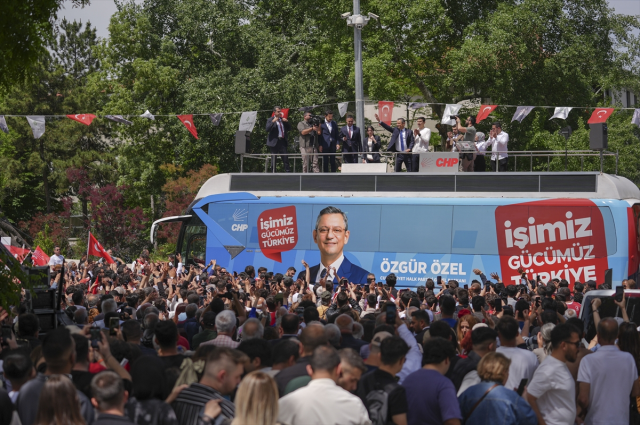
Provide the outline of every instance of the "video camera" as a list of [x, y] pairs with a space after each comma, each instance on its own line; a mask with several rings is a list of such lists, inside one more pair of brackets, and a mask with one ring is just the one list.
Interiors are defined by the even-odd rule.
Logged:
[[309, 122], [314, 126], [320, 126], [323, 121], [324, 121], [324, 117], [317, 115], [315, 115], [311, 114]]

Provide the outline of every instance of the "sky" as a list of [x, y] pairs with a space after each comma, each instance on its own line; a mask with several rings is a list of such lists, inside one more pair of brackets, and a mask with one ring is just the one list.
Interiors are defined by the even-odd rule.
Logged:
[[[111, 15], [118, 10], [113, 0], [91, 0], [91, 4], [83, 8], [73, 8], [71, 2], [67, 1], [64, 4], [64, 9], [60, 10], [59, 14], [59, 18], [66, 17], [69, 21], [77, 20], [85, 23], [88, 19], [97, 29], [97, 36], [105, 38], [109, 36], [108, 27]], [[640, 0], [608, 0], [609, 4], [615, 9], [617, 13], [633, 15], [640, 15]]]

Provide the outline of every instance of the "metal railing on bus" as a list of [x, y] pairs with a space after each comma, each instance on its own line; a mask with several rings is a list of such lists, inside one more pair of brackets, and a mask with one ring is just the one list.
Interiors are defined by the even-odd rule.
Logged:
[[[586, 171], [597, 171], [604, 172], [605, 164], [605, 158], [615, 158], [615, 170], [613, 174], [618, 174], [619, 152], [583, 150], [566, 151], [562, 150], [550, 150], [548, 151], [485, 151], [486, 172], [499, 172], [499, 163], [491, 170], [491, 154], [508, 154], [507, 158], [510, 164], [512, 158], [513, 168], [512, 172], [523, 171], [539, 171], [543, 172], [560, 171], [585, 171], [585, 162], [587, 157], [587, 165], [596, 165]], [[314, 153], [310, 154], [294, 153], [286, 153], [293, 171], [297, 170], [297, 159], [303, 164], [303, 157], [308, 157], [308, 167], [312, 166], [312, 156], [318, 156], [318, 167], [322, 173], [325, 157], [335, 156], [336, 168], [345, 162], [345, 156], [351, 156], [357, 163], [362, 163], [364, 156], [371, 153], [356, 152], [356, 153], [344, 152], [336, 153]], [[240, 154], [240, 172], [244, 173], [244, 159], [255, 159], [264, 161], [264, 173], [273, 172], [278, 168], [283, 168], [282, 155], [266, 153], [252, 153], [248, 154]], [[380, 161], [389, 164], [393, 170], [397, 155], [411, 155], [411, 153], [385, 152], [373, 152], [380, 156]], [[529, 163], [528, 169], [518, 170], [518, 161], [519, 157], [521, 163], [524, 161]], [[569, 168], [577, 168], [577, 161], [578, 157], [580, 162], [580, 170]], [[592, 161], [591, 158], [597, 158], [599, 161]], [[443, 153], [439, 151], [426, 153]]]

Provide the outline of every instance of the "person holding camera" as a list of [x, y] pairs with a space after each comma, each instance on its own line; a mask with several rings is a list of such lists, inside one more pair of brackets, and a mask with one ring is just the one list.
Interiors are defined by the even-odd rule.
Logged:
[[344, 161], [348, 163], [357, 163], [358, 152], [362, 151], [361, 146], [361, 135], [360, 128], [354, 125], [354, 119], [352, 115], [348, 115], [346, 119], [346, 125], [341, 129], [340, 134], [343, 141], [343, 153], [348, 152], [353, 152], [357, 154], [343, 154]]
[[303, 165], [303, 173], [309, 172], [309, 163], [311, 162], [313, 173], [319, 173], [320, 171], [318, 167], [318, 136], [322, 134], [319, 122], [313, 120], [313, 115], [309, 112], [305, 112], [303, 119], [303, 121], [299, 122], [297, 128], [300, 134], [299, 140], [300, 150], [302, 155]]
[[460, 141], [464, 143], [456, 143], [457, 151], [461, 152], [462, 162], [462, 172], [474, 172], [474, 164], [475, 142], [476, 131], [475, 124], [476, 120], [475, 116], [468, 116], [465, 122], [465, 128], [461, 124], [460, 116], [455, 116], [457, 132], [465, 136]]
[[287, 154], [287, 134], [291, 129], [291, 125], [283, 115], [279, 106], [275, 106], [273, 109], [273, 116], [268, 119], [266, 125], [266, 130], [268, 135], [267, 140], [267, 144], [272, 154], [272, 172], [275, 172], [276, 166], [276, 158], [279, 153], [283, 161], [286, 173], [291, 172], [291, 171]]

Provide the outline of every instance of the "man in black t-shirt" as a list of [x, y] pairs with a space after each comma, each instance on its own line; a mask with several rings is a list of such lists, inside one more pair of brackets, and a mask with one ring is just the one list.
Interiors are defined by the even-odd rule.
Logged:
[[361, 398], [367, 409], [372, 420], [375, 418], [375, 412], [371, 410], [375, 405], [366, 399], [375, 391], [382, 390], [387, 394], [388, 415], [386, 419], [386, 423], [407, 424], [407, 413], [408, 407], [405, 388], [398, 384], [395, 375], [402, 370], [409, 347], [401, 337], [397, 336], [393, 336], [384, 339], [380, 344], [381, 362], [379, 368], [364, 375], [359, 382], [356, 394]]

